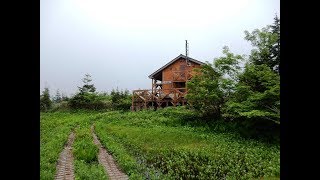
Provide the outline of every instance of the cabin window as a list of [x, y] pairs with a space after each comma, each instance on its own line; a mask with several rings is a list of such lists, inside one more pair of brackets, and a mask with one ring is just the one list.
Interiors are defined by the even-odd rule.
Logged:
[[185, 88], [186, 87], [186, 83], [184, 82], [174, 82], [173, 85], [174, 88]]

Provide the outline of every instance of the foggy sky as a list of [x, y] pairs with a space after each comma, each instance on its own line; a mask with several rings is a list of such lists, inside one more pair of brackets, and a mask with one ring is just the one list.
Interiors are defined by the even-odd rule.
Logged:
[[147, 0], [116, 0], [112, 1], [104, 0], [40, 0], [40, 92], [47, 86], [53, 96], [58, 88], [63, 94], [70, 95], [76, 93], [78, 86], [82, 86], [82, 79], [87, 72], [91, 75], [97, 91], [110, 91], [114, 88], [133, 90], [138, 89], [151, 89], [151, 80], [148, 76], [180, 54], [185, 54], [185, 40], [189, 41], [189, 56], [200, 61], [213, 63], [213, 59], [222, 55], [222, 47], [228, 45], [231, 52], [239, 54], [249, 54], [252, 47], [244, 38], [244, 30], [252, 31], [257, 28], [261, 28], [273, 23], [273, 19], [276, 13], [280, 17], [280, 0], [196, 0], [192, 1], [182, 0], [163, 0], [159, 1]]

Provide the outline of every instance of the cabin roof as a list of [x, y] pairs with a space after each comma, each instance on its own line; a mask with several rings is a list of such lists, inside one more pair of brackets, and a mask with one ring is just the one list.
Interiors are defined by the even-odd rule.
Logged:
[[[181, 54], [175, 58], [163, 66], [153, 73], [148, 76], [151, 79], [155, 79], [155, 75], [156, 76], [160, 73], [167, 67], [174, 63], [176, 61], [180, 59], [181, 58], [187, 59], [186, 58], [186, 56], [182, 54]], [[197, 64], [201, 65], [206, 64], [202, 62], [192, 58], [188, 57], [188, 60]]]

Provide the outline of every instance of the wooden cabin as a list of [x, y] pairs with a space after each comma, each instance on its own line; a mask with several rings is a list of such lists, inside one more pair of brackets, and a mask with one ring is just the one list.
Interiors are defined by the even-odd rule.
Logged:
[[131, 110], [137, 110], [145, 108], [155, 108], [171, 106], [184, 105], [188, 102], [185, 97], [188, 91], [186, 86], [186, 82], [191, 79], [194, 72], [192, 70], [199, 67], [205, 63], [194, 59], [181, 54], [175, 58], [159, 69], [147, 77], [152, 78], [152, 88], [148, 90], [134, 90], [132, 98], [132, 105]]

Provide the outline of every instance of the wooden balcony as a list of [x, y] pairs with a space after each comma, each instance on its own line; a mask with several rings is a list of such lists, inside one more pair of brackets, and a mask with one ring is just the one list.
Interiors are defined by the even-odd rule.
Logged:
[[186, 103], [185, 95], [187, 94], [187, 89], [185, 88], [171, 88], [169, 89], [154, 89], [153, 92], [150, 89], [146, 90], [134, 90], [133, 92], [132, 101], [132, 105], [131, 110], [137, 110], [145, 108], [154, 108], [165, 107], [170, 106], [185, 105]]

